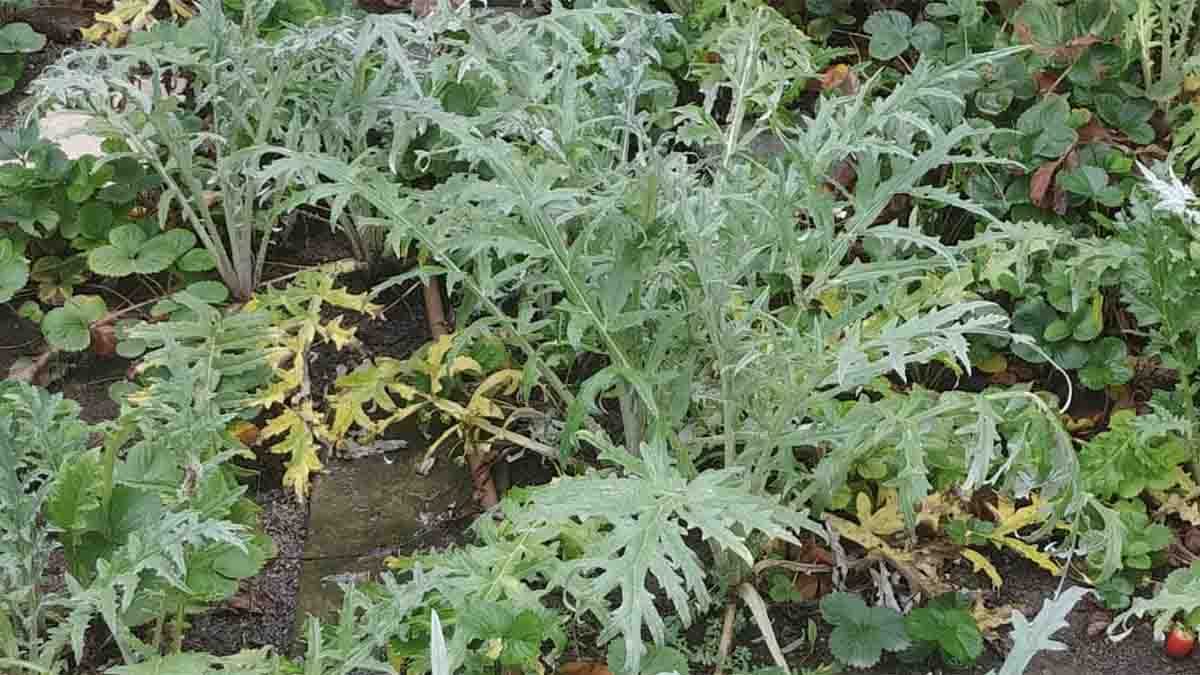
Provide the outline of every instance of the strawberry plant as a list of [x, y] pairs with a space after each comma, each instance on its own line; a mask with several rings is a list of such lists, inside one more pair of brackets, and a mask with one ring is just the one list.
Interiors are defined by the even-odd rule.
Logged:
[[[884, 607], [868, 607], [860, 597], [845, 593], [832, 593], [821, 601], [821, 611], [824, 619], [834, 626], [830, 639], [830, 650], [839, 661], [854, 668], [867, 668], [876, 665], [884, 651], [898, 652], [909, 647], [911, 642], [907, 632], [905, 619], [895, 610]], [[921, 618], [916, 622], [921, 628]]]
[[906, 657], [923, 660], [936, 653], [947, 663], [958, 665], [972, 664], [983, 651], [983, 638], [969, 610], [970, 601], [956, 593], [947, 593], [932, 599], [925, 606], [912, 610], [905, 618], [905, 628], [909, 637], [914, 643], [914, 647]]
[[40, 51], [46, 44], [45, 36], [33, 29], [27, 22], [6, 22], [0, 29], [0, 95], [7, 94], [13, 90], [24, 73], [25, 55]]

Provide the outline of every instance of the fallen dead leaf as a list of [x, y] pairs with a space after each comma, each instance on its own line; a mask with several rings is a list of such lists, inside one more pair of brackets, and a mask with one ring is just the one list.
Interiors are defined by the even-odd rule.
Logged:
[[1051, 189], [1054, 183], [1054, 178], [1064, 159], [1060, 158], [1043, 164], [1032, 174], [1030, 185], [1030, 198], [1033, 204], [1041, 208], [1048, 208], [1050, 204], [1047, 200], [1047, 196], [1052, 193]]
[[604, 662], [591, 661], [572, 661], [563, 664], [558, 671], [558, 675], [613, 675]]
[[241, 442], [248, 447], [254, 447], [258, 442], [260, 430], [255, 424], [247, 421], [236, 421], [231, 423], [228, 430], [231, 434]]
[[972, 616], [981, 632], [986, 637], [993, 639], [1000, 637], [997, 632], [999, 628], [1010, 623], [1015, 609], [1010, 605], [1003, 605], [992, 608], [988, 607], [982, 596], [977, 596], [971, 611]]

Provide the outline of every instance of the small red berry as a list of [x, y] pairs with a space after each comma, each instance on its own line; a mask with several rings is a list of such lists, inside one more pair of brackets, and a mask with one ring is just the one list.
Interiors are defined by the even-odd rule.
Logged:
[[1181, 659], [1190, 655], [1194, 651], [1196, 640], [1194, 634], [1182, 626], [1176, 626], [1167, 636], [1165, 644], [1165, 651], [1167, 655], [1173, 658]]

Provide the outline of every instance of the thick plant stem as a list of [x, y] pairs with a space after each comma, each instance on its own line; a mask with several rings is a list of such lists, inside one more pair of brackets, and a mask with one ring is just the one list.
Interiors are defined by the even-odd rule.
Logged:
[[423, 286], [424, 304], [431, 337], [435, 340], [451, 332], [446, 316], [442, 298], [440, 281], [436, 276], [428, 280]]
[[622, 388], [619, 400], [622, 422], [626, 445], [629, 452], [636, 456], [640, 456], [640, 452], [642, 441], [642, 424], [636, 394], [628, 384]]
[[718, 647], [716, 663], [714, 670], [714, 675], [719, 675], [724, 672], [725, 666], [732, 646], [738, 601], [736, 597], [730, 599], [725, 608], [722, 630]]
[[489, 510], [498, 504], [499, 498], [498, 491], [492, 473], [492, 461], [476, 452], [468, 451], [466, 455], [474, 489], [474, 496], [479, 506], [485, 510]]

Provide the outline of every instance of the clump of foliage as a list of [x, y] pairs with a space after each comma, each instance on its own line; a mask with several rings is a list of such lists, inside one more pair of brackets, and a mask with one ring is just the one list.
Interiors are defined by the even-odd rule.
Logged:
[[[196, 246], [196, 237], [186, 229], [161, 230], [138, 203], [142, 195], [159, 184], [140, 163], [130, 158], [102, 159], [89, 155], [69, 160], [58, 145], [41, 138], [36, 123], [0, 135], [0, 189], [0, 219], [9, 224], [0, 226], [0, 298], [10, 300], [32, 283], [38, 300], [23, 303], [20, 314], [40, 323], [50, 347], [63, 351], [79, 351], [92, 346], [96, 324], [110, 313], [102, 297], [77, 293], [78, 288], [97, 276], [113, 278], [169, 274], [168, 286], [182, 286], [199, 280], [214, 266], [210, 254]], [[99, 335], [100, 351], [111, 350], [111, 341]]]
[[327, 343], [339, 351], [356, 343], [355, 328], [343, 326], [341, 315], [330, 319], [325, 316], [326, 310], [343, 309], [366, 315], [376, 315], [382, 308], [370, 302], [365, 294], [356, 294], [335, 286], [337, 275], [353, 269], [353, 264], [335, 263], [323, 269], [305, 270], [284, 287], [271, 287], [258, 294], [242, 308], [246, 311], [267, 313], [272, 324], [259, 347], [268, 358], [274, 372], [271, 383], [256, 394], [248, 404], [268, 410], [269, 416], [261, 431], [260, 439], [268, 444], [270, 452], [288, 456], [283, 484], [293, 489], [298, 499], [303, 500], [308, 493], [310, 476], [323, 468], [319, 456], [318, 439], [333, 441], [332, 436], [326, 433], [323, 414], [314, 409], [309, 371], [309, 353], [315, 344]]
[[[0, 28], [0, 96], [12, 91], [24, 74], [25, 60], [27, 54], [38, 52], [45, 46], [46, 38], [27, 23], [7, 21]], [[0, 8], [0, 19], [4, 16], [3, 8]]]
[[[116, 488], [150, 493], [143, 512], [179, 520], [227, 459], [242, 451], [229, 428], [249, 411], [269, 410], [261, 436], [290, 458], [286, 482], [302, 498], [321, 463], [317, 445], [371, 444], [393, 424], [422, 415], [448, 424], [429, 454], [457, 437], [474, 467], [506, 443], [569, 462], [595, 455], [546, 486], [511, 492], [465, 547], [393, 560], [382, 584], [348, 589], [339, 626], [307, 625], [308, 672], [538, 670], [564, 652], [567, 622], [594, 622], [616, 673], [673, 666], [664, 605], [686, 626], [723, 603], [715, 665], [729, 662], [738, 607], [745, 606], [777, 668], [789, 667], [760, 588], [762, 559], [807, 537], [831, 548], [829, 563], [801, 563], [844, 582], [846, 549], [880, 564], [880, 603], [897, 608], [888, 570], [897, 571], [902, 596], [934, 598], [908, 615], [838, 592], [821, 602], [835, 656], [849, 666], [871, 666], [887, 651], [968, 664], [981, 652], [981, 630], [970, 608], [907, 545], [935, 539], [998, 586], [1004, 581], [983, 550], [1011, 550], [1051, 573], [1080, 569], [1119, 605], [1166, 548], [1164, 527], [1124, 501], [1178, 484], [1179, 463], [1197, 459], [1197, 223], [1192, 190], [1171, 172], [1139, 170], [1128, 156], [1160, 141], [1155, 110], [1169, 103], [1166, 69], [1127, 86], [1136, 49], [1155, 51], [1173, 74], [1181, 35], [1147, 38], [1149, 3], [1032, 0], [1004, 8], [967, 1], [872, 12], [862, 25], [874, 63], [849, 67], [762, 2], [678, 3], [686, 20], [603, 3], [514, 22], [461, 8], [424, 19], [347, 16], [258, 39], [276, 5], [204, 5], [192, 21], [138, 36], [132, 49], [97, 49], [71, 56], [39, 84], [42, 101], [81, 108], [122, 141], [109, 164], [82, 169], [90, 181], [118, 162], [147, 167], [161, 184], [158, 225], [116, 224], [87, 251], [94, 271], [116, 275], [161, 271], [186, 259], [197, 238], [243, 311], [224, 313], [192, 286], [154, 309], [167, 320], [123, 331], [123, 353], [143, 355], [146, 379], [94, 456], [103, 487], [85, 510], [109, 513]], [[290, 285], [256, 293], [278, 219], [316, 212], [349, 236], [357, 258], [414, 254], [418, 268], [389, 282], [443, 276], [461, 328], [404, 359], [373, 358], [335, 380], [327, 411], [314, 406], [306, 356], [320, 342], [344, 350], [355, 336], [330, 310], [376, 315], [370, 296], [335, 287], [333, 269], [301, 272]], [[1024, 361], [1067, 381], [1066, 410], [1076, 383], [1114, 398], [1127, 393], [1144, 357], [1155, 357], [1180, 379], [1145, 415], [1123, 410], [1078, 449], [1060, 422], [1057, 400], [1026, 385], [943, 390], [918, 384], [930, 367], [1010, 385]], [[232, 484], [213, 482], [214, 518], [180, 545], [214, 553], [236, 578], [268, 553]], [[179, 586], [164, 562], [131, 590], [159, 601], [158, 635], [177, 633], [188, 611], [230, 590], [218, 583]], [[1000, 675], [1022, 672], [1085, 591], [1072, 588], [1050, 601], [1032, 624], [1014, 615], [1014, 647]], [[104, 617], [131, 665], [203, 668], [220, 661], [139, 643], [132, 601]], [[127, 537], [92, 556], [97, 530], [82, 515], [60, 526], [79, 579], [131, 543]], [[33, 273], [21, 247], [0, 241], [0, 288], [23, 287]], [[1188, 580], [1177, 577], [1157, 600], [1134, 599], [1129, 616], [1181, 608]], [[537, 399], [553, 433], [523, 432], [507, 398]], [[210, 441], [157, 468], [147, 448], [186, 433]], [[74, 297], [52, 323], [90, 328], [103, 309]], [[791, 13], [829, 25], [854, 20], [842, 2]], [[684, 63], [699, 95], [685, 100], [666, 73]], [[246, 655], [252, 668], [285, 668], [275, 656]], [[1123, 339], [1134, 327], [1150, 335], [1148, 349]], [[981, 488], [996, 492], [983, 509], [966, 501]], [[620, 413], [619, 435], [610, 437], [607, 409]], [[1036, 539], [1065, 530], [1053, 550]]]
[[[3, 614], [12, 640], [5, 640], [5, 659], [36, 672], [64, 672], [67, 649], [78, 664], [83, 652], [86, 629], [95, 618], [104, 622], [127, 664], [136, 664], [169, 647], [178, 652], [189, 613], [235, 594], [240, 579], [254, 575], [274, 552], [270, 539], [256, 531], [257, 510], [229, 471], [228, 460], [247, 451], [224, 430], [232, 414], [221, 410], [211, 395], [218, 378], [203, 361], [190, 365], [168, 358], [168, 379], [149, 378], [144, 395], [124, 406], [121, 416], [105, 429], [100, 447], [88, 446], [92, 428], [78, 420], [78, 406], [25, 384], [7, 383], [0, 389], [0, 452], [7, 470], [3, 487], [4, 597], [14, 611]], [[48, 594], [41, 589], [50, 552], [61, 548], [67, 563], [66, 589]], [[149, 633], [132, 629], [149, 624]]]

